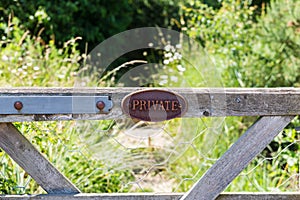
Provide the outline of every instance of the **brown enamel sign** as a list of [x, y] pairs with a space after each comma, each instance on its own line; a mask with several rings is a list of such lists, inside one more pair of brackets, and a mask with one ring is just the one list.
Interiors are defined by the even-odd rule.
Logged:
[[133, 118], [145, 121], [150, 121], [155, 122], [167, 120], [183, 116], [187, 109], [187, 103], [185, 99], [180, 95], [169, 91], [156, 89], [151, 90], [145, 90], [132, 93], [125, 97], [122, 102], [122, 106], [123, 112]]

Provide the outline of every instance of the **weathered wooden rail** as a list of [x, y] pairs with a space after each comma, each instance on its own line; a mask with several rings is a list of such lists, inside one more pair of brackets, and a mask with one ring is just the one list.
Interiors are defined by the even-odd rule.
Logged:
[[245, 116], [263, 116], [248, 129], [239, 139], [203, 176], [190, 191], [185, 194], [83, 194], [46, 159], [33, 146], [10, 122], [37, 121], [70, 120], [80, 120], [84, 119], [93, 120], [113, 119], [129, 117], [122, 112], [121, 103], [125, 96], [134, 92], [149, 89], [141, 88], [7, 88], [0, 90], [0, 147], [13, 159], [49, 194], [47, 195], [19, 196], [3, 195], [0, 199], [92, 199], [96, 198], [107, 199], [234, 199], [276, 199], [281, 198], [300, 199], [300, 193], [284, 193], [280, 194], [270, 193], [255, 193], [221, 194], [231, 182], [273, 139], [295, 116], [300, 114], [300, 89], [293, 88], [251, 89], [223, 88], [164, 88], [164, 90], [171, 91], [184, 97], [188, 106], [187, 111], [183, 117]]

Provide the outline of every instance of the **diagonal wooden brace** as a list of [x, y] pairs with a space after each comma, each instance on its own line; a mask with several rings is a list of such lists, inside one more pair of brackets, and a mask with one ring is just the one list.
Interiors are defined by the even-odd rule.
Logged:
[[255, 123], [239, 138], [237, 142], [232, 145], [228, 151], [211, 167], [192, 188], [192, 189], [185, 194], [180, 200], [195, 200], [193, 199], [202, 200], [209, 200], [216, 199], [222, 191], [224, 191], [226, 188], [254, 158], [285, 128], [295, 116], [267, 116], [263, 117]]
[[73, 194], [80, 193], [79, 189], [78, 189], [63, 175], [33, 146], [18, 130], [13, 124], [9, 123], [0, 123], [0, 147], [21, 167], [49, 194]]

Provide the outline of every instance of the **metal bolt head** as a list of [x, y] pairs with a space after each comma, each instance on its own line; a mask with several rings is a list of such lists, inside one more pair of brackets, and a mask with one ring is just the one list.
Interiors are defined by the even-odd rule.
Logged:
[[16, 101], [14, 104], [14, 108], [17, 110], [21, 110], [23, 107], [23, 105], [21, 101]]
[[100, 110], [104, 109], [105, 105], [106, 104], [102, 101], [98, 101], [96, 104], [96, 107]]

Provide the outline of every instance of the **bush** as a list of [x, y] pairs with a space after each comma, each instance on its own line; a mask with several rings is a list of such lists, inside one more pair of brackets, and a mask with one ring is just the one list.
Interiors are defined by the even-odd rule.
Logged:
[[[246, 84], [252, 87], [281, 87], [285, 86], [289, 87], [294, 86], [299, 86], [299, 82], [300, 78], [299, 74], [300, 70], [300, 23], [300, 2], [295, 0], [285, 2], [281, 1], [272, 1], [270, 5], [267, 9], [267, 13], [258, 20], [258, 24], [256, 28], [257, 32], [257, 36], [251, 43], [253, 54], [251, 59], [247, 67], [248, 71], [244, 73], [244, 77], [249, 77]], [[256, 72], [260, 71], [260, 73]]]
[[230, 3], [223, 3], [223, 5], [217, 12], [203, 4], [199, 3], [197, 10], [185, 7], [186, 12], [185, 17], [187, 21], [186, 31], [192, 37], [197, 37], [210, 53], [218, 66], [223, 72], [224, 83], [228, 86], [255, 87], [270, 87], [297, 86], [299, 78], [299, 26], [299, 2], [289, 0], [287, 4], [280, 1], [273, 1], [267, 9], [267, 13], [256, 19], [255, 10], [256, 8], [246, 4], [238, 3], [233, 1]]
[[[300, 25], [300, 2], [295, 0], [287, 1], [271, 1], [269, 6], [266, 9], [266, 13], [262, 12], [261, 16], [257, 15], [258, 13], [257, 8], [247, 4], [246, 1], [238, 1], [230, 0], [223, 3], [219, 10], [215, 10], [201, 3], [183, 6], [185, 23], [184, 29], [188, 35], [198, 39], [208, 52], [222, 74], [224, 86], [245, 87], [270, 87], [299, 86], [299, 55], [300, 39], [299, 35]], [[297, 190], [293, 175], [299, 173], [299, 146], [297, 142], [300, 134], [296, 131], [291, 129], [286, 129], [283, 133], [278, 136], [247, 168], [246, 176], [240, 176], [235, 179], [232, 184], [228, 187], [227, 191], [273, 191], [279, 189], [285, 191]], [[238, 126], [227, 120], [226, 126], [234, 127], [231, 132], [238, 132]], [[288, 128], [298, 127], [299, 119], [295, 119]], [[243, 117], [239, 123], [246, 121]]]
[[[83, 51], [87, 40], [90, 48], [97, 44], [103, 39], [128, 28], [140, 27], [146, 25], [172, 26], [185, 31], [189, 36], [198, 39], [222, 73], [224, 86], [251, 87], [299, 86], [299, 53], [300, 4], [295, 0], [287, 1], [272, 1], [266, 12], [264, 7], [255, 7], [269, 1], [245, 1], [225, 0], [220, 4], [208, 4], [214, 1], [166, 1], [162, 0], [158, 2], [153, 0], [108, 2], [92, 1], [96, 4], [91, 4], [81, 0], [50, 3], [42, 0], [36, 1], [24, 0], [8, 1], [4, 0], [1, 12], [6, 16], [13, 11], [13, 14], [20, 17], [21, 21], [15, 17], [2, 17], [0, 25], [1, 40], [0, 63], [0, 85], [5, 86], [73, 86], [76, 73], [79, 68], [78, 61], [83, 58], [76, 49], [78, 42], [76, 36], [84, 36], [80, 47]], [[128, 191], [128, 188], [122, 188], [122, 181], [132, 180], [132, 171], [115, 171], [111, 169], [105, 169], [105, 164], [82, 154], [81, 149], [74, 150], [73, 145], [82, 146], [76, 139], [78, 136], [72, 123], [44, 123], [16, 124], [21, 131], [54, 163], [59, 165], [60, 170], [85, 192], [107, 192]], [[289, 178], [294, 173], [299, 173], [299, 166], [297, 162], [299, 146], [292, 143], [298, 139], [298, 133], [294, 130], [286, 130], [283, 134], [279, 135], [249, 167], [249, 171], [264, 160], [263, 170], [269, 171], [268, 180], [272, 179], [270, 187], [277, 188], [282, 182], [283, 178]], [[1, 159], [0, 186], [1, 193], [37, 193], [41, 191], [33, 181], [28, 182], [28, 175], [20, 170], [4, 153], [0, 152]], [[182, 82], [178, 77], [186, 76], [193, 85], [203, 86], [198, 74], [185, 68], [175, 55], [176, 51], [174, 46], [175, 51], [165, 52], [160, 56], [165, 62], [174, 61], [165, 68], [168, 75], [161, 78], [168, 84], [177, 86]], [[212, 151], [210, 156], [214, 158], [222, 154], [238, 136], [237, 131], [241, 132], [246, 127], [241, 122], [249, 124], [253, 119], [238, 118], [227, 122], [224, 136], [220, 137], [223, 143], [215, 147], [216, 151]], [[250, 184], [257, 181], [261, 183], [266, 180], [260, 170], [247, 178], [238, 177], [227, 190], [241, 190], [254, 191], [270, 189], [265, 185], [261, 188]], [[186, 170], [192, 178], [199, 171], [195, 165], [191, 165], [199, 155], [192, 150], [187, 152], [186, 161], [172, 163], [171, 169], [181, 176], [179, 182], [185, 179]], [[204, 134], [193, 142], [198, 149], [210, 148], [204, 141]], [[282, 157], [265, 163], [265, 156], [274, 157], [280, 153]], [[189, 188], [192, 183], [184, 182], [181, 189], [183, 191]], [[213, 124], [219, 121], [215, 119], [200, 119]], [[291, 126], [299, 126], [299, 120], [295, 119]], [[193, 124], [201, 123], [199, 118], [199, 123], [190, 119], [189, 123]], [[171, 122], [168, 128], [175, 129]], [[293, 189], [293, 184], [288, 184], [289, 189]], [[288, 151], [282, 152], [290, 144]], [[178, 5], [182, 5], [182, 10], [178, 9]], [[16, 186], [25, 186], [20, 190]], [[178, 12], [183, 14], [180, 19]], [[62, 132], [61, 126], [65, 127]], [[185, 134], [195, 134], [190, 132]]]
[[0, 30], [4, 33], [1, 38], [0, 65], [0, 83], [2, 87], [15, 86], [73, 86], [76, 71], [79, 67], [79, 61], [81, 58], [80, 54], [76, 49], [76, 39], [73, 39], [65, 43], [63, 48], [59, 49], [55, 47], [54, 42], [50, 41], [46, 44], [42, 42], [40, 37], [35, 37], [30, 35], [29, 32], [23, 29], [18, 18], [14, 17], [7, 23], [0, 23]]
[[54, 40], [57, 45], [61, 46], [71, 38], [77, 37], [79, 36], [83, 38], [83, 42], [79, 42], [80, 48], [84, 53], [85, 47], [85, 43], [89, 41], [89, 48], [92, 48], [106, 38], [126, 29], [131, 22], [132, 21], [131, 8], [128, 2], [124, 0], [120, 1], [107, 1], [95, 0], [87, 1], [85, 0], [69, 1], [25, 0], [20, 0], [12, 1], [8, 0], [3, 2], [4, 12], [6, 16], [11, 12], [20, 19], [22, 24], [28, 29], [29, 29], [32, 35], [36, 35], [43, 30], [42, 36], [45, 41]]
[[[21, 26], [18, 18], [12, 17], [8, 23], [0, 22], [0, 30], [3, 34], [1, 39], [0, 62], [0, 85], [3, 87], [28, 86], [53, 87], [73, 87], [81, 56], [76, 48], [76, 39], [72, 39], [64, 43], [63, 48], [57, 48], [52, 40], [47, 43], [42, 42], [40, 37], [32, 36]], [[73, 122], [37, 122], [33, 123], [14, 123], [17, 127], [35, 146], [42, 153], [65, 175], [80, 188], [83, 192], [109, 192], [128, 191], [128, 188], [122, 186], [124, 180], [130, 180], [132, 176], [130, 171], [123, 170], [115, 171], [107, 169], [102, 161], [94, 160], [89, 154], [83, 153], [83, 144], [79, 137], [80, 133], [76, 132], [77, 130]], [[29, 175], [25, 172], [2, 151], [0, 149], [0, 194], [8, 194], [43, 193], [43, 190], [31, 179]], [[106, 121], [101, 121], [105, 125]]]
[[[79, 0], [73, 1], [69, 0], [65, 1], [29, 0], [17, 0], [13, 1], [7, 0], [3, 0], [0, 12], [0, 16], [3, 16], [1, 20], [8, 21], [7, 16], [12, 13], [20, 19], [22, 25], [29, 30], [31, 35], [40, 35], [45, 42], [52, 40], [60, 47], [71, 38], [82, 37], [82, 41], [78, 41], [81, 52], [89, 51], [105, 39], [120, 32], [133, 28], [151, 26], [155, 26], [168, 27], [170, 23], [170, 19], [174, 18], [173, 22], [175, 28], [175, 21], [179, 21], [179, 0], [174, 0], [170, 1], [164, 0], [130, 0], [112, 1], [92, 0], [88, 1], [84, 0]], [[88, 43], [88, 49], [85, 48]]]

